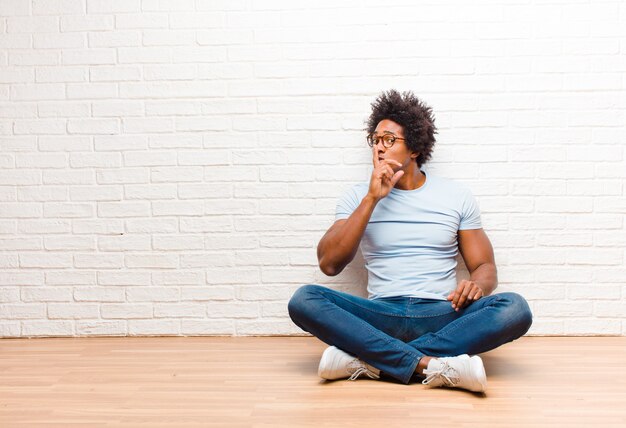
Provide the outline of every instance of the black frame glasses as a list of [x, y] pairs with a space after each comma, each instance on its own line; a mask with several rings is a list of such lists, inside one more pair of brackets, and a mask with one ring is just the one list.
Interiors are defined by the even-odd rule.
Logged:
[[405, 140], [404, 138], [398, 137], [392, 134], [385, 134], [378, 136], [374, 133], [370, 133], [372, 134], [367, 135], [366, 139], [369, 146], [372, 147], [377, 144], [381, 139], [385, 148], [391, 148], [396, 140]]

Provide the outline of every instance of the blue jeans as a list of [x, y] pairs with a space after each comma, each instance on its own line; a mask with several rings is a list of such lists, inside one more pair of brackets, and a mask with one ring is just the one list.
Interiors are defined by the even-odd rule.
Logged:
[[329, 345], [333, 345], [355, 356], [405, 384], [410, 383], [420, 359], [424, 356], [440, 357], [483, 353], [524, 336], [532, 324], [532, 314], [526, 300], [517, 293], [506, 292], [483, 297], [456, 312], [449, 301], [408, 297], [393, 297], [370, 300], [310, 283], [299, 288], [290, 299], [288, 306], [289, 315], [296, 325]]

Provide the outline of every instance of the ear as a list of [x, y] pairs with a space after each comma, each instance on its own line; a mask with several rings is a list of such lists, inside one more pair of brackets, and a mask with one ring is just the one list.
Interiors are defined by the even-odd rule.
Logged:
[[412, 158], [410, 159], [415, 159], [419, 156], [419, 152], [412, 152], [410, 156]]

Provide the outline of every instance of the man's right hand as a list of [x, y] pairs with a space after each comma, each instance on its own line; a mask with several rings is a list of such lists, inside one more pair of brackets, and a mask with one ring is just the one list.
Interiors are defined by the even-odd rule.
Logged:
[[371, 178], [368, 192], [368, 196], [372, 197], [376, 202], [388, 195], [392, 189], [403, 175], [405, 171], [401, 170], [394, 172], [391, 165], [403, 166], [400, 162], [390, 159], [385, 159], [379, 160], [377, 148], [375, 144], [372, 149], [373, 151], [373, 159], [374, 169]]

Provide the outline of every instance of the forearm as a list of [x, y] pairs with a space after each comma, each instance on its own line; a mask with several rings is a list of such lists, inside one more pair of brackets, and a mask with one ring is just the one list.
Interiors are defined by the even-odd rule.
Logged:
[[471, 273], [470, 280], [476, 283], [478, 287], [480, 287], [483, 292], [483, 295], [487, 296], [491, 294], [497, 287], [497, 270], [495, 264], [491, 263], [483, 263]]
[[374, 198], [366, 196], [361, 202], [357, 208], [340, 228], [331, 230], [325, 234], [318, 244], [317, 252], [319, 265], [322, 271], [329, 276], [334, 276], [341, 272], [345, 267], [354, 258], [366, 227], [377, 202]]

